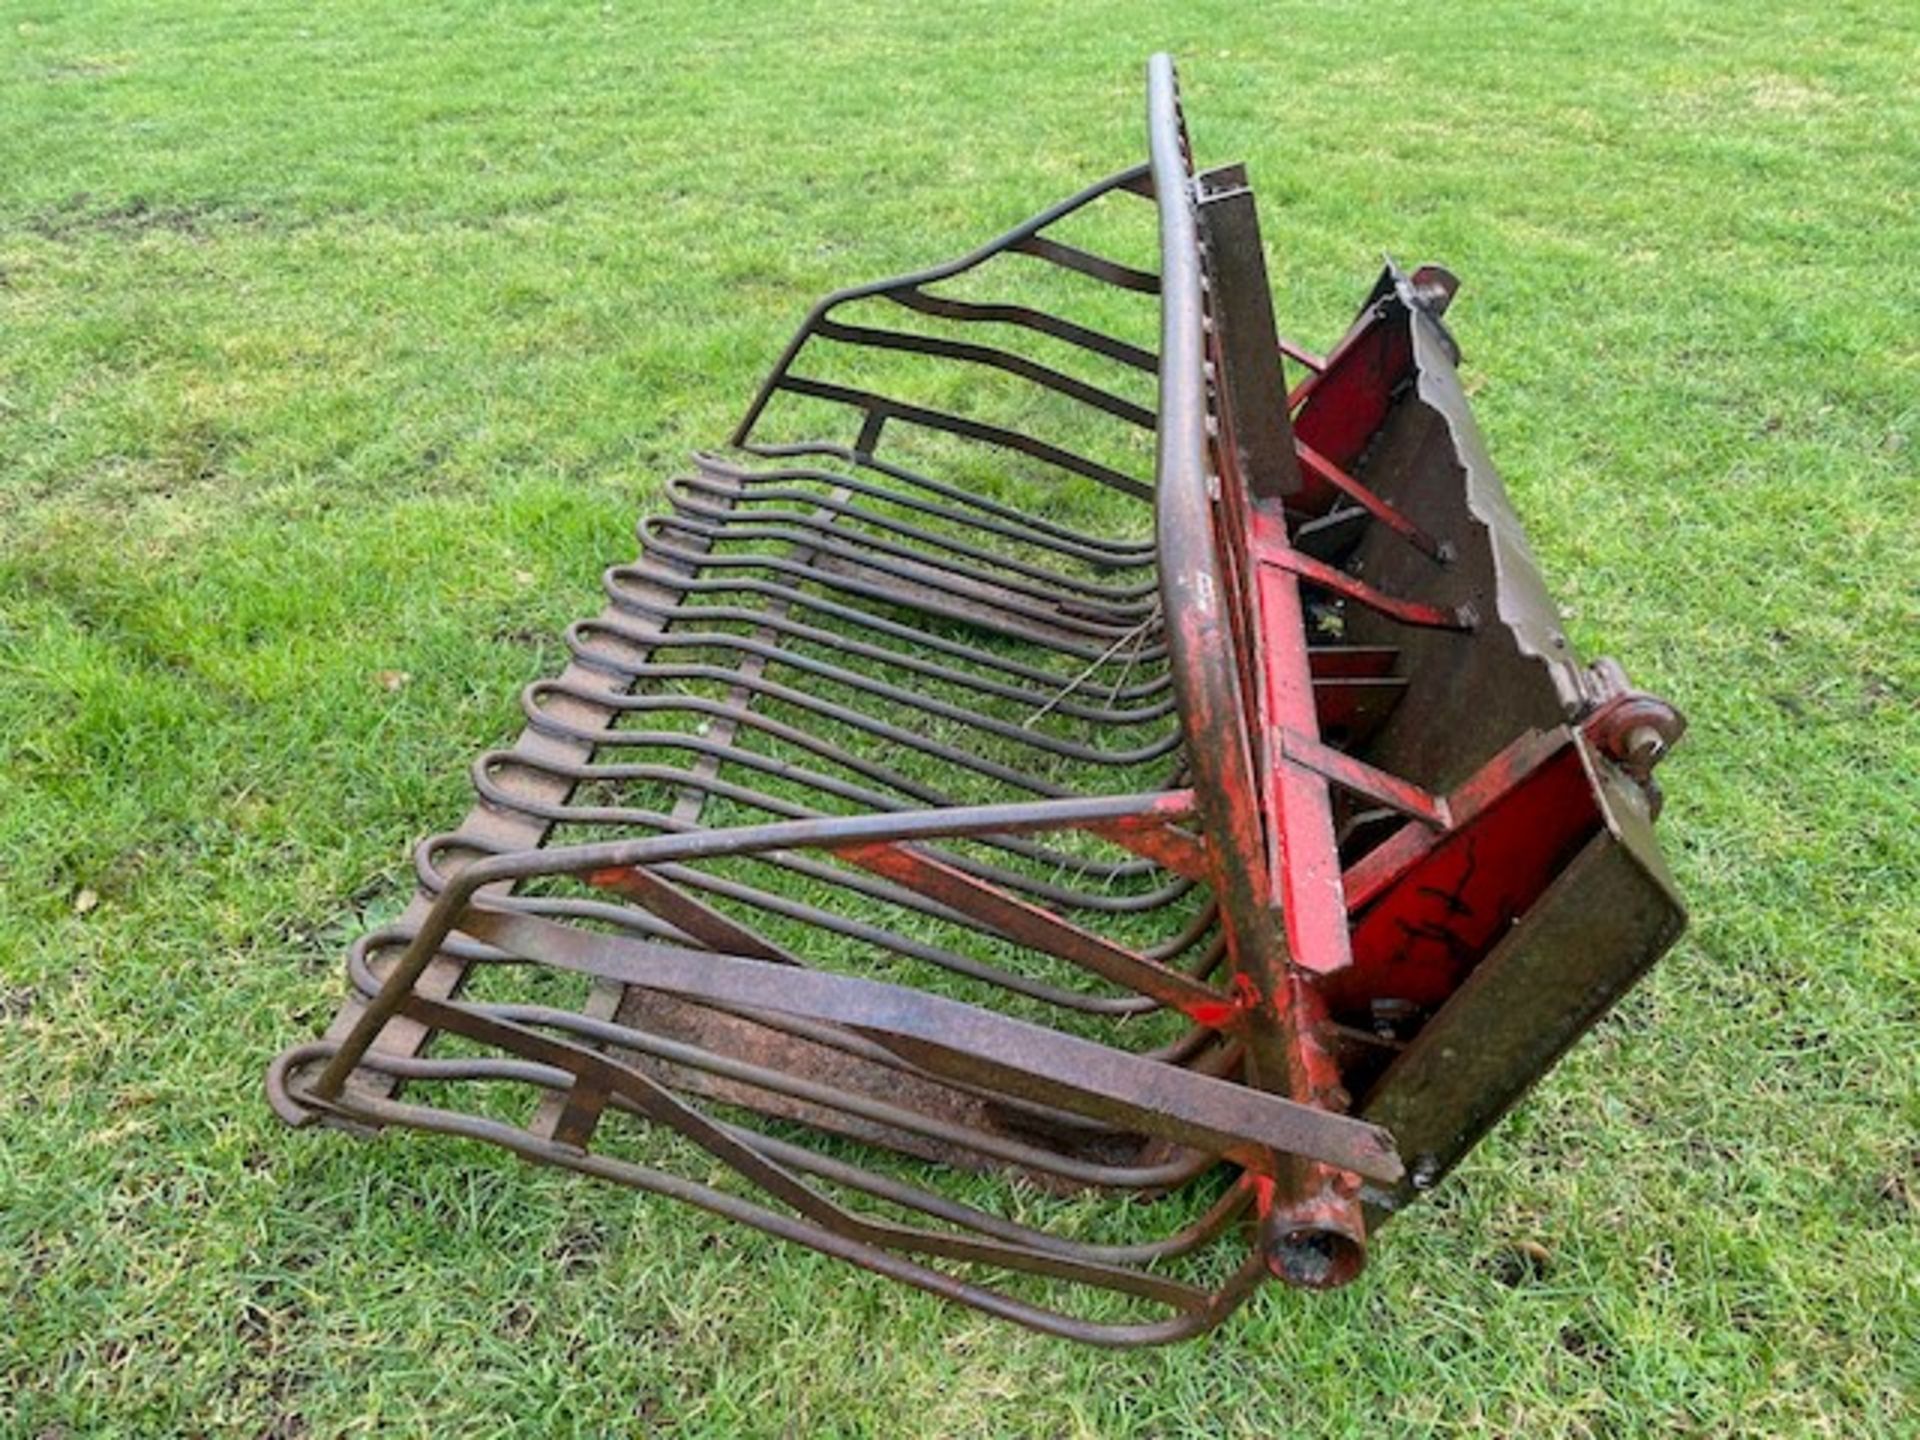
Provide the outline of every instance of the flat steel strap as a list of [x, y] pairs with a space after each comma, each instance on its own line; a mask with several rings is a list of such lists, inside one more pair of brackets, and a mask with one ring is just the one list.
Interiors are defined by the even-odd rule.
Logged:
[[560, 968], [724, 1006], [770, 1010], [842, 1025], [904, 1050], [931, 1072], [971, 1083], [988, 1083], [1013, 1094], [1222, 1154], [1265, 1174], [1274, 1168], [1268, 1150], [1305, 1156], [1390, 1184], [1405, 1173], [1390, 1133], [1375, 1126], [1238, 1084], [1164, 1064], [907, 987], [581, 931], [524, 914], [476, 908], [463, 915], [461, 929], [505, 950]]

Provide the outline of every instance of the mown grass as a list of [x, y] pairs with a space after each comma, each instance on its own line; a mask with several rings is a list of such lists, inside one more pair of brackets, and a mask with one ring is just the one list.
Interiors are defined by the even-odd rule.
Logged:
[[[0, 1433], [26, 1435], [679, 1432], [692, 1434], [1913, 1433], [1920, 1368], [1920, 620], [1914, 252], [1920, 26], [1902, 5], [1624, 4], [1431, 12], [1380, 6], [1109, 5], [1074, 15], [987, 5], [367, 4], [0, 4]], [[266, 1057], [325, 1022], [344, 937], [403, 893], [407, 841], [462, 812], [467, 758], [513, 732], [515, 686], [556, 665], [558, 626], [594, 605], [598, 567], [628, 553], [630, 518], [685, 449], [720, 438], [806, 303], [831, 286], [947, 256], [1140, 153], [1141, 60], [1157, 46], [1179, 54], [1202, 154], [1248, 159], [1263, 198], [1282, 315], [1309, 342], [1338, 332], [1385, 249], [1450, 261], [1468, 280], [1455, 316], [1480, 417], [1582, 646], [1616, 652], [1692, 715], [1663, 829], [1695, 921], [1683, 946], [1478, 1153], [1439, 1202], [1393, 1226], [1361, 1284], [1328, 1298], [1271, 1292], [1212, 1340], [1145, 1356], [1082, 1352], [952, 1310], [816, 1257], [463, 1145], [396, 1136], [371, 1146], [279, 1129], [258, 1094]]]

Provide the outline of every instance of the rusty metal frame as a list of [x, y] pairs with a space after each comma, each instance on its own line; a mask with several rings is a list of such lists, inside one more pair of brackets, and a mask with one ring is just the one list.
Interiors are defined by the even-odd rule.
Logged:
[[[1457, 392], [1445, 271], [1387, 272], [1343, 341], [1322, 358], [1275, 331], [1254, 201], [1239, 166], [1195, 174], [1170, 61], [1149, 66], [1148, 156], [953, 263], [828, 296], [805, 318], [731, 439], [667, 486], [668, 512], [640, 522], [641, 557], [606, 572], [607, 608], [567, 630], [567, 670], [527, 688], [522, 738], [474, 763], [477, 806], [457, 830], [421, 842], [415, 902], [348, 956], [353, 994], [325, 1038], [276, 1059], [267, 1091], [288, 1122], [439, 1130], [688, 1203], [1036, 1329], [1102, 1345], [1170, 1341], [1215, 1326], [1268, 1277], [1318, 1289], [1359, 1273], [1371, 1230], [1438, 1178], [1677, 934], [1681, 913], [1651, 840], [1652, 765], [1680, 734], [1672, 709], [1572, 659]], [[816, 343], [991, 375], [1154, 444], [1151, 480], [1071, 442], [899, 391], [803, 368]], [[1152, 539], [1089, 531], [897, 458], [911, 433], [977, 448], [1047, 485], [1091, 483], [1152, 508]], [[1013, 256], [1158, 305], [1157, 351], [1052, 309], [958, 298], [940, 287]], [[1063, 1231], [940, 1185], [944, 1169], [1012, 1173], [1040, 1190], [1164, 1197], [1169, 1219], [1152, 1239], [1117, 1241]], [[1062, 236], [1062, 221], [1132, 196], [1156, 207], [1158, 271], [1112, 259]], [[611, 1149], [605, 1121], [617, 1115], [694, 1145], [702, 1179]], [[848, 411], [850, 438], [773, 442], [759, 432], [785, 396]], [[1156, 404], [990, 338], [1013, 332], [1157, 383]], [[584, 1005], [474, 993], [510, 971], [586, 978]], [[1449, 736], [1423, 731], [1407, 695], [1431, 693]], [[913, 316], [911, 325], [865, 319], [876, 304]]]

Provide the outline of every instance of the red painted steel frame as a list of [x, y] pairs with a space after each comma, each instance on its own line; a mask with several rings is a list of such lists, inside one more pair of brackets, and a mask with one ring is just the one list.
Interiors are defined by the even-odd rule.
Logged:
[[[1236, 443], [1227, 385], [1196, 394], [1204, 376], [1226, 371], [1225, 311], [1208, 314], [1209, 294], [1192, 262], [1201, 249], [1190, 154], [1170, 63], [1161, 58], [1150, 69], [1150, 140], [1161, 218], [1163, 292], [1159, 515], [1163, 587], [1176, 688], [1192, 743], [1191, 755], [1240, 1002], [1249, 1081], [1320, 1109], [1344, 1108], [1339, 1066], [1325, 1044], [1326, 1010], [1313, 980], [1345, 970], [1351, 962], [1331, 792], [1326, 776], [1285, 752], [1284, 731], [1319, 741], [1306, 622], [1297, 574], [1277, 560], [1290, 553], [1282, 530], [1255, 543], [1258, 520]], [[1311, 1287], [1343, 1283], [1365, 1264], [1365, 1233], [1358, 1176], [1293, 1155], [1255, 1193], [1267, 1263], [1281, 1278]], [[1297, 473], [1266, 477], [1269, 496], [1299, 490]], [[1211, 431], [1175, 422], [1212, 413]]]
[[[1353, 505], [1439, 568], [1453, 552], [1347, 472], [1379, 430], [1414, 365], [1410, 314], [1375, 306], [1289, 400], [1299, 406], [1278, 457], [1233, 406], [1264, 387], [1233, 371], [1246, 355], [1232, 331], [1267, 295], [1244, 293], [1246, 266], [1225, 250], [1259, 245], [1249, 214], [1210, 229], [1199, 212], [1226, 187], [1196, 183], [1170, 65], [1160, 60], [1151, 69], [1150, 125], [1163, 250], [1159, 534], [1173, 666], [1235, 979], [1248, 1080], [1320, 1109], [1342, 1110], [1351, 1102], [1330, 1037], [1335, 1017], [1364, 1026], [1373, 1002], [1436, 1008], [1507, 927], [1533, 903], [1601, 822], [1599, 806], [1566, 730], [1544, 747], [1528, 738], [1492, 760], [1451, 801], [1323, 743], [1314, 683], [1304, 586], [1368, 609], [1398, 625], [1470, 632], [1475, 613], [1387, 594], [1296, 547], [1295, 531], [1343, 504]], [[1279, 1277], [1310, 1287], [1344, 1283], [1365, 1263], [1361, 1178], [1322, 1163], [1291, 1156], [1255, 1188], [1269, 1265]], [[1408, 825], [1343, 874], [1336, 828], [1336, 788], [1412, 818]], [[1202, 375], [1211, 376], [1203, 407], [1214, 421], [1204, 437], [1178, 424]], [[1198, 249], [1207, 259], [1204, 286], [1187, 258]], [[1268, 472], [1245, 473], [1256, 454]]]

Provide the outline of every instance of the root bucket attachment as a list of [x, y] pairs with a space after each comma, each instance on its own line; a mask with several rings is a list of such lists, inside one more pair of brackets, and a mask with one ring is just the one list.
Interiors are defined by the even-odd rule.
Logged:
[[569, 628], [565, 671], [525, 691], [525, 732], [472, 767], [479, 802], [458, 829], [420, 844], [415, 901], [350, 953], [351, 997], [326, 1036], [275, 1061], [268, 1092], [285, 1120], [442, 1131], [688, 1203], [1040, 1330], [1107, 1345], [1171, 1341], [1215, 1326], [1267, 1278], [1319, 1289], [1352, 1279], [1378, 1226], [1437, 1180], [1678, 935], [1684, 917], [1653, 839], [1654, 765], [1681, 732], [1676, 712], [1573, 654], [1466, 406], [1443, 316], [1456, 284], [1443, 269], [1387, 270], [1324, 359], [1276, 335], [1252, 195], [1238, 166], [1194, 174], [1169, 61], [1149, 67], [1149, 162], [1102, 181], [953, 264], [833, 295], [809, 315], [724, 452], [698, 455], [640, 527], [640, 557], [606, 572], [606, 608]]

